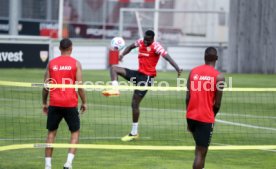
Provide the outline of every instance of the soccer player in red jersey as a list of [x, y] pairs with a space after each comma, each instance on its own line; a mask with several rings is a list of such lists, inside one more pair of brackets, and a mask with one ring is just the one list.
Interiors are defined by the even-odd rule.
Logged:
[[[47, 138], [46, 143], [54, 143], [54, 142], [59, 124], [63, 118], [64, 118], [71, 132], [71, 144], [77, 144], [79, 139], [79, 135], [80, 123], [79, 113], [77, 108], [78, 104], [78, 96], [74, 88], [59, 88], [49, 89], [45, 87], [42, 92], [43, 100], [43, 111], [47, 116], [47, 124], [48, 134]], [[72, 43], [70, 39], [64, 39], [60, 41], [59, 48], [61, 52], [61, 56], [58, 57], [51, 60], [47, 66], [44, 78], [44, 82], [50, 81], [50, 83], [63, 84], [82, 84], [82, 71], [80, 62], [70, 56], [72, 52]], [[76, 148], [69, 148], [68, 155], [66, 163], [64, 165], [64, 169], [72, 169], [72, 162], [76, 152]], [[45, 148], [45, 169], [51, 169], [51, 160], [53, 148]], [[82, 103], [80, 109], [81, 113], [87, 109], [86, 101], [86, 97], [83, 88], [78, 88], [78, 93], [81, 99]], [[49, 106], [48, 108], [47, 100], [48, 94], [50, 95], [49, 102]]]
[[195, 153], [195, 157], [193, 165], [193, 169], [204, 169], [205, 159], [211, 139], [216, 115], [220, 108], [225, 78], [220, 72], [215, 69], [215, 65], [218, 58], [216, 49], [212, 47], [208, 47], [205, 51], [205, 64], [192, 69], [189, 76], [187, 85], [186, 104], [187, 113], [186, 114], [188, 130], [192, 133], [194, 139], [196, 144]]
[[[175, 62], [170, 56], [167, 52], [158, 42], [154, 41], [154, 37], [155, 35], [153, 31], [150, 30], [146, 31], [143, 39], [140, 39], [135, 42], [127, 47], [120, 56], [120, 62], [124, 56], [128, 54], [131, 50], [138, 47], [139, 49], [138, 62], [139, 60], [139, 67], [138, 71], [120, 67], [116, 66], [112, 66], [110, 70], [111, 77], [113, 86], [118, 86], [118, 75], [122, 76], [122, 77], [138, 86], [152, 86], [154, 78], [156, 75], [156, 66], [158, 61], [161, 56], [173, 66], [177, 72], [179, 77], [182, 71]], [[133, 123], [131, 132], [126, 136], [122, 137], [121, 141], [131, 141], [139, 138], [138, 131], [138, 121], [140, 113], [139, 107], [140, 103], [147, 92], [147, 90], [135, 90], [133, 95], [132, 102], [132, 119]], [[120, 95], [119, 90], [106, 90], [108, 91], [103, 91], [103, 95], [108, 96]]]

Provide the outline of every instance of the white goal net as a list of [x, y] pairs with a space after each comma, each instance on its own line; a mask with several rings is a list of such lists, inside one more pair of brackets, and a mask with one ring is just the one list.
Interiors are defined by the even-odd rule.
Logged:
[[172, 43], [195, 42], [223, 42], [227, 41], [227, 19], [225, 11], [188, 11], [168, 9], [158, 9], [160, 10], [141, 8], [122, 8], [120, 12], [120, 18], [119, 29], [120, 35], [128, 39], [133, 39], [138, 38], [142, 36], [144, 31], [148, 29], [154, 30], [158, 30], [158, 40], [168, 43]]

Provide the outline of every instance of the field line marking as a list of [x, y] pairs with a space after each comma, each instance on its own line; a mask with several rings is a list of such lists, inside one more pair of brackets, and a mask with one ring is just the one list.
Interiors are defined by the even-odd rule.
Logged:
[[[213, 143], [211, 144], [222, 146], [232, 146], [234, 145], [220, 143]], [[274, 152], [272, 153], [276, 152], [276, 150], [266, 149], [260, 149], [259, 150], [263, 151]]]
[[[108, 140], [121, 139], [121, 137], [81, 137], [78, 139], [83, 140]], [[45, 138], [0, 138], [0, 141], [18, 141], [22, 140], [20, 141], [33, 140], [45, 140]], [[69, 138], [69, 137], [67, 138], [63, 137], [61, 138], [56, 138], [56, 140], [68, 140]], [[151, 139], [151, 137], [140, 137], [140, 139], [147, 140]]]
[[216, 122], [226, 124], [237, 126], [245, 127], [249, 128], [260, 129], [274, 131], [276, 131], [276, 128], [272, 128], [268, 127], [257, 126], [253, 125], [240, 123], [227, 121], [223, 120], [216, 119]]
[[276, 116], [263, 116], [259, 115], [261, 116], [257, 115], [244, 114], [232, 113], [224, 113], [222, 112], [218, 114], [217, 117], [222, 116], [229, 116], [244, 117], [250, 118], [265, 119], [276, 119]]

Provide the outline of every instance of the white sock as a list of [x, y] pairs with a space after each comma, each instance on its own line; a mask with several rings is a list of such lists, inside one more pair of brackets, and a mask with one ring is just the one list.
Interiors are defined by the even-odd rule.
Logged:
[[112, 86], [119, 86], [119, 85], [118, 81], [114, 80], [113, 82], [112, 80]]
[[51, 167], [51, 157], [45, 157], [45, 166]]
[[72, 162], [74, 158], [75, 155], [71, 153], [68, 153], [67, 159], [67, 163], [73, 164], [72, 163]]
[[133, 123], [132, 126], [131, 134], [133, 135], [137, 135], [138, 133], [138, 121], [137, 123]]

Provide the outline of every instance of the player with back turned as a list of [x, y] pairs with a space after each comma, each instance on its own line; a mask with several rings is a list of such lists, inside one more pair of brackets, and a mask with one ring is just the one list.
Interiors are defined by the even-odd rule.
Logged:
[[[43, 97], [43, 111], [47, 116], [47, 123], [48, 135], [45, 143], [54, 143], [54, 142], [59, 124], [63, 118], [64, 118], [71, 132], [71, 137], [70, 144], [78, 144], [79, 139], [80, 127], [80, 122], [79, 113], [77, 109], [78, 103], [78, 96], [74, 88], [54, 88], [49, 91], [48, 88], [44, 88], [42, 93]], [[64, 39], [60, 41], [59, 48], [61, 52], [61, 56], [55, 58], [50, 61], [45, 72], [44, 81], [50, 80], [51, 83], [64, 84], [82, 84], [82, 75], [81, 64], [77, 60], [70, 56], [72, 52], [72, 41], [68, 39]], [[69, 148], [68, 155], [66, 163], [64, 165], [64, 169], [71, 169], [73, 160], [76, 152], [76, 148]], [[53, 151], [53, 148], [45, 148], [45, 169], [51, 169], [51, 159]], [[86, 97], [83, 88], [78, 88], [78, 93], [80, 97], [82, 102], [81, 107], [81, 112], [84, 112], [87, 108], [86, 101]], [[48, 108], [47, 100], [48, 94], [50, 91], [49, 106]]]
[[220, 72], [215, 69], [215, 65], [218, 58], [216, 49], [212, 47], [208, 47], [205, 51], [205, 64], [192, 69], [189, 76], [187, 85], [186, 104], [187, 114], [186, 114], [188, 129], [192, 134], [196, 144], [195, 153], [195, 157], [193, 165], [193, 169], [204, 169], [205, 159], [211, 139], [216, 115], [220, 108], [221, 103], [224, 84], [225, 78]]

